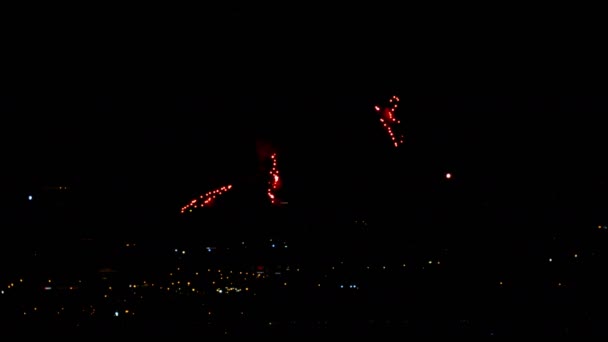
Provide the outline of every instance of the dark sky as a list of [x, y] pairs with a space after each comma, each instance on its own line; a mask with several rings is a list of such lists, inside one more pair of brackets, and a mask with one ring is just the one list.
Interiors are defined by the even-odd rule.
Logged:
[[[455, 195], [473, 202], [531, 206], [549, 201], [553, 205], [601, 201], [606, 188], [603, 116], [607, 101], [595, 85], [603, 79], [593, 21], [577, 26], [548, 18], [540, 22], [531, 9], [516, 17], [486, 9], [488, 15], [478, 17], [476, 10], [432, 9], [351, 8], [333, 12], [321, 9], [272, 11], [260, 8], [231, 7], [223, 10], [169, 11], [147, 8], [117, 16], [52, 16], [44, 10], [8, 14], [2, 79], [5, 90], [0, 95], [2, 157], [6, 186], [12, 197], [57, 181], [76, 185], [92, 204], [111, 202], [124, 209], [132, 203], [156, 210], [172, 207], [210, 188], [228, 182], [255, 183], [259, 170], [255, 143], [262, 141], [278, 149], [289, 203], [321, 203], [325, 205], [386, 205], [440, 200]], [[391, 150], [372, 107], [395, 94], [402, 99], [400, 112], [407, 142], [400, 151]], [[446, 189], [442, 175], [448, 170], [455, 175], [450, 189]]]
[[[290, 203], [327, 206], [397, 205], [401, 203], [436, 202], [447, 196], [458, 196], [476, 204], [489, 203], [498, 205], [558, 207], [602, 202], [607, 180], [603, 155], [606, 147], [601, 116], [606, 110], [606, 98], [587, 96], [410, 95], [395, 90], [402, 100], [397, 113], [402, 119], [406, 142], [398, 151], [392, 148], [373, 111], [373, 104], [385, 102], [394, 93], [376, 94], [278, 93], [245, 92], [202, 94], [194, 96], [156, 93], [127, 95], [110, 93], [34, 94], [2, 97], [3, 118], [11, 118], [9, 125], [4, 123], [2, 141], [7, 187], [18, 193], [26, 193], [49, 184], [68, 183], [81, 191], [92, 204], [110, 201], [121, 207], [168, 209], [212, 188], [230, 183], [248, 186], [260, 181], [260, 166], [256, 144], [262, 143], [278, 151], [285, 193]], [[446, 190], [444, 172], [453, 172], [452, 190]]]

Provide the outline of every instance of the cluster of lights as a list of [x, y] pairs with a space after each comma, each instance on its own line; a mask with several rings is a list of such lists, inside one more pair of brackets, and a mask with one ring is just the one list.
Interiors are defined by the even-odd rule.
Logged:
[[[232, 188], [232, 185], [226, 185], [201, 195], [197, 198], [195, 198], [181, 208], [179, 213], [183, 214], [187, 211], [190, 212], [196, 208], [201, 208], [206, 206], [210, 206], [217, 197], [223, 194]], [[267, 193], [272, 205], [279, 203], [276, 195], [276, 191], [280, 186], [280, 182], [279, 171], [277, 167], [277, 154], [273, 153], [270, 157], [272, 162], [271, 169], [269, 172], [269, 177]]]
[[[167, 283], [163, 285], [148, 284], [144, 281], [144, 285], [130, 284], [128, 288], [145, 287], [155, 287], [163, 292], [175, 294], [201, 295], [207, 293], [203, 290], [200, 290], [199, 286], [205, 287], [202, 281], [207, 280], [212, 287], [216, 287], [215, 291], [220, 294], [246, 292], [250, 292], [250, 286], [244, 286], [248, 282], [269, 278], [267, 274], [263, 274], [245, 271], [214, 269], [208, 268], [206, 276], [203, 272], [184, 272], [181, 267], [177, 267], [173, 272], [168, 273], [169, 279]], [[185, 252], [178, 249], [175, 250], [179, 252]]]
[[278, 201], [277, 200], [275, 192], [279, 186], [279, 172], [277, 168], [277, 164], [276, 153], [271, 154], [272, 167], [269, 173], [270, 177], [268, 184], [268, 188], [267, 193], [272, 205]]
[[[291, 270], [289, 265], [282, 269], [286, 272], [271, 272], [266, 266], [258, 265], [254, 268], [248, 266], [249, 271], [234, 269], [209, 268], [198, 271], [184, 270], [178, 265], [166, 278], [158, 279], [163, 285], [141, 280], [128, 283], [129, 292], [139, 303], [147, 294], [148, 288], [152, 291], [160, 290], [162, 294], [194, 295], [203, 298], [213, 292], [223, 295], [237, 294], [241, 293], [256, 296], [256, 282], [271, 278], [272, 274], [277, 275], [286, 274]], [[352, 270], [352, 266], [347, 262], [339, 260], [321, 277], [336, 280], [325, 283], [313, 282], [314, 286], [318, 288], [338, 288], [344, 291], [366, 289], [366, 282], [361, 283], [356, 279], [335, 279], [344, 275], [343, 269]], [[115, 317], [129, 317], [134, 316], [138, 306], [131, 306], [127, 298], [119, 297], [126, 293], [120, 288], [110, 286], [104, 287], [107, 292], [103, 297], [108, 300], [108, 305], [121, 304], [118, 308], [112, 310], [108, 314]], [[384, 264], [358, 264], [368, 270], [393, 271], [399, 269], [426, 269], [427, 265], [444, 265], [443, 260], [437, 257], [421, 260], [413, 265], [406, 265], [403, 260], [398, 263]], [[31, 306], [19, 305], [23, 310], [18, 313], [28, 317], [50, 313], [58, 315], [65, 315], [71, 311], [70, 307], [61, 305], [55, 310], [49, 310], [32, 302]], [[12, 290], [29, 283], [28, 279], [18, 278], [5, 280], [0, 285], [0, 301], [3, 295], [11, 295]], [[32, 287], [47, 291], [52, 290], [71, 290], [78, 289], [80, 285], [71, 286], [59, 285], [66, 282], [55, 279], [42, 279], [42, 287]], [[99, 315], [94, 304], [82, 304], [72, 312], [91, 316]], [[558, 278], [551, 281], [550, 286], [560, 288], [569, 288], [570, 284], [562, 279]], [[555, 264], [565, 259], [557, 255], [542, 257], [544, 261]], [[576, 250], [567, 252], [567, 258], [582, 259], [581, 251]], [[511, 286], [508, 279], [495, 279], [495, 284], [502, 288]], [[190, 255], [192, 251], [175, 247], [174, 252], [179, 255]], [[273, 248], [286, 242], [270, 239], [266, 242], [273, 243]], [[290, 284], [284, 277], [280, 280], [280, 285], [286, 287]], [[598, 229], [608, 229], [606, 225], [594, 225]], [[204, 247], [208, 251], [216, 247]], [[333, 272], [337, 276], [327, 277]], [[24, 292], [16, 291], [19, 296]], [[82, 283], [81, 279], [77, 281], [78, 285]], [[212, 316], [212, 311], [208, 311], [208, 315]], [[124, 245], [131, 246], [132, 242]], [[295, 271], [300, 272], [298, 267]], [[240, 242], [244, 245], [245, 241]]]
[[199, 198], [195, 198], [186, 205], [181, 208], [181, 213], [183, 214], [187, 211], [192, 211], [192, 209], [199, 208], [211, 205], [215, 199], [219, 196], [223, 194], [232, 188], [232, 185], [227, 185], [208, 192], [204, 194], [199, 196]]
[[[223, 288], [218, 288], [217, 287], [216, 292], [220, 294], [227, 293], [238, 293], [242, 291], [242, 289], [237, 287], [227, 287]], [[248, 291], [248, 288], [247, 289]]]
[[400, 122], [395, 116], [395, 111], [398, 106], [399, 98], [396, 96], [392, 96], [389, 101], [389, 107], [381, 107], [377, 105], [373, 108], [380, 114], [380, 121], [387, 132], [392, 141], [394, 146], [397, 147], [403, 143], [403, 134], [397, 134], [394, 132], [397, 128]]
[[5, 293], [5, 289], [8, 290], [10, 290], [15, 289], [16, 285], [20, 283], [23, 283], [23, 279], [19, 279], [17, 283], [17, 281], [8, 283], [6, 286], [0, 286], [0, 295], [4, 295]]

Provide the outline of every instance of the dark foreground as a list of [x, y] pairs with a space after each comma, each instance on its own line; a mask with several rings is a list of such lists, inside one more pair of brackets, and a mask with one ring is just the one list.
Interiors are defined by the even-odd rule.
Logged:
[[582, 222], [563, 225], [538, 222], [518, 225], [514, 222], [485, 224], [481, 220], [468, 225], [396, 223], [355, 218], [328, 225], [295, 224], [290, 231], [276, 222], [263, 232], [198, 221], [168, 227], [166, 236], [150, 234], [148, 238], [118, 237], [101, 234], [57, 235], [41, 232], [2, 241], [0, 284], [0, 310], [3, 333], [8, 336], [156, 337], [255, 336], [334, 336], [338, 337], [483, 336], [607, 336], [607, 281], [603, 275], [607, 265], [608, 228], [601, 222]]

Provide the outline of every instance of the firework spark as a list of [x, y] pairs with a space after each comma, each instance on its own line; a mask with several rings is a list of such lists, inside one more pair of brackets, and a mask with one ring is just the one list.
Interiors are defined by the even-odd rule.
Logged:
[[399, 130], [400, 120], [397, 119], [395, 115], [395, 111], [398, 107], [399, 99], [397, 96], [392, 96], [389, 100], [388, 106], [382, 107], [377, 105], [374, 107], [376, 111], [380, 116], [380, 121], [385, 129], [391, 140], [395, 148], [399, 147], [403, 142], [403, 135], [396, 132]]
[[271, 156], [272, 166], [269, 172], [270, 180], [269, 178], [267, 193], [272, 205], [277, 203], [276, 191], [280, 185], [280, 181], [279, 172], [277, 166], [277, 154], [273, 153]]
[[184, 206], [182, 207], [180, 212], [183, 214], [187, 211], [192, 211], [192, 209], [205, 207], [209, 206], [213, 203], [215, 199], [231, 189], [232, 189], [232, 185], [227, 185], [207, 192], [199, 197], [194, 199]]

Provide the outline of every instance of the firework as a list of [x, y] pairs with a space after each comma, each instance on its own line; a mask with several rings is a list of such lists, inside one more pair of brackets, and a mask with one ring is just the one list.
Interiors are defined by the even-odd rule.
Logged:
[[209, 206], [213, 203], [215, 199], [231, 189], [232, 189], [232, 185], [227, 185], [207, 192], [194, 199], [184, 206], [182, 207], [180, 212], [183, 214], [187, 211], [192, 211], [192, 209], [205, 207]]
[[279, 172], [277, 166], [277, 156], [275, 152], [271, 156], [272, 166], [269, 172], [269, 177], [267, 193], [272, 205], [277, 203], [276, 190], [279, 188], [280, 182]]
[[392, 96], [389, 100], [388, 106], [382, 107], [377, 105], [374, 107], [376, 111], [380, 116], [380, 121], [390, 138], [394, 146], [395, 147], [399, 147], [403, 142], [403, 135], [399, 133], [398, 134], [400, 122], [396, 117], [395, 112], [398, 106], [399, 100], [398, 96]]

